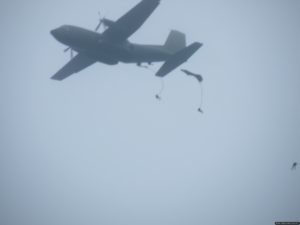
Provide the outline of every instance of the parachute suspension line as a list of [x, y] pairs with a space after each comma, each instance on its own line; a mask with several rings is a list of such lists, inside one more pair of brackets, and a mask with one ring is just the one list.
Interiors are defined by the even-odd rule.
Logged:
[[155, 73], [154, 69], [153, 69], [148, 66], [144, 66], [141, 68], [144, 68], [154, 73]]
[[164, 83], [164, 79], [162, 78], [160, 78], [161, 82], [161, 88], [159, 94], [160, 96], [163, 92], [165, 87]]
[[165, 87], [164, 83], [164, 79], [162, 78], [160, 78], [161, 87], [158, 93], [158, 94], [155, 95], [155, 98], [159, 100], [161, 100], [161, 96], [163, 92]]
[[204, 84], [200, 83], [200, 87], [201, 91], [200, 96], [201, 94], [200, 99], [200, 104], [198, 110], [199, 112], [203, 113], [202, 107], [203, 105], [203, 96], [204, 90], [203, 89], [203, 85]]
[[[156, 99], [160, 101], [161, 100], [161, 96], [164, 90], [164, 82], [163, 77], [160, 77], [160, 82], [161, 80], [160, 84], [161, 82], [161, 87], [159, 91], [155, 96]], [[155, 75], [155, 73], [154, 69], [149, 67], [150, 66], [137, 65], [140, 67], [148, 70], [154, 73]]]

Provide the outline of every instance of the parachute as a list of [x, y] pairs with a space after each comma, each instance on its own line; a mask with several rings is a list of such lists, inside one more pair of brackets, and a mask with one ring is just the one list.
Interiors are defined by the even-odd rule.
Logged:
[[[197, 74], [185, 69], [181, 69], [182, 72], [189, 76], [196, 78], [196, 79], [200, 84], [201, 91], [200, 104], [198, 109], [197, 110], [198, 112], [203, 113], [204, 113], [202, 109], [203, 101], [203, 87], [202, 83], [203, 81], [203, 77], [199, 74]], [[162, 99], [162, 94], [165, 88], [164, 79], [163, 77], [160, 77], [160, 88], [158, 92], [155, 96], [155, 98], [159, 101], [163, 100]], [[137, 64], [139, 67], [147, 69], [151, 71], [151, 72], [155, 72], [150, 67], [139, 64]], [[149, 65], [151, 65], [150, 63]]]
[[202, 84], [203, 80], [202, 76], [199, 74], [197, 74], [185, 69], [181, 69], [182, 72], [189, 76], [191, 76], [197, 79], [198, 82], [200, 83], [201, 93], [200, 105], [198, 109], [198, 112], [203, 113], [204, 113], [202, 109], [203, 101], [203, 88]]
[[185, 69], [181, 69], [181, 71], [185, 73], [186, 75], [195, 77], [200, 83], [204, 80], [203, 79], [201, 75], [199, 74], [194, 73], [189, 71]]

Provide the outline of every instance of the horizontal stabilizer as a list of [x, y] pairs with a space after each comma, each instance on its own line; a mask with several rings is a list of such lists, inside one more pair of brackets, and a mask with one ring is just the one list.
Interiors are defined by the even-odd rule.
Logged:
[[192, 44], [176, 53], [169, 58], [162, 66], [156, 74], [156, 76], [163, 77], [175, 69], [183, 63], [187, 61], [202, 45], [202, 43], [196, 42]]

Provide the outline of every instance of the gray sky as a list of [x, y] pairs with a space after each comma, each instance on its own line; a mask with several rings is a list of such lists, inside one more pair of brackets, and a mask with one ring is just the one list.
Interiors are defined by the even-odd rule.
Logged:
[[276, 221], [300, 221], [300, 170], [290, 171], [293, 161], [300, 161], [300, 43], [300, 0], [254, 0], [250, 1], [230, 0], [226, 1], [216, 0], [199, 1], [163, 0], [159, 7], [140, 30], [129, 39], [135, 42], [142, 43], [163, 44], [171, 28], [177, 29], [187, 33], [188, 42], [199, 41], [205, 44], [183, 67], [202, 74], [204, 78], [204, 95], [203, 116], [196, 111], [200, 100], [200, 88], [196, 81], [177, 70], [164, 79], [166, 87], [161, 102], [156, 101], [154, 97], [160, 87], [160, 82], [152, 72], [130, 65], [107, 66], [99, 63], [61, 82], [50, 80], [51, 76], [69, 60], [69, 54], [63, 54], [64, 46], [54, 40], [49, 31], [63, 24], [71, 24], [93, 29], [97, 23], [99, 9], [107, 18], [116, 19], [136, 4], [139, 0], [81, 0], [77, 1], [65, 0], [40, 1], [2, 0], [0, 4], [1, 21], [0, 114], [0, 225], [94, 225], [98, 224], [115, 225], [177, 225], [188, 224], [193, 225], [272, 224]]

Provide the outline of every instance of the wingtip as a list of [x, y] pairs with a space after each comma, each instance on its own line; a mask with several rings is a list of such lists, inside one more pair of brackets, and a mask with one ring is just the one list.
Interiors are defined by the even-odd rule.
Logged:
[[53, 76], [49, 79], [57, 81], [60, 81], [63, 80], [55, 76]]
[[203, 43], [198, 42], [194, 42], [193, 45], [198, 47], [199, 48], [203, 46]]
[[160, 77], [164, 77], [166, 75], [160, 71], [158, 71], [155, 75], [155, 76]]

